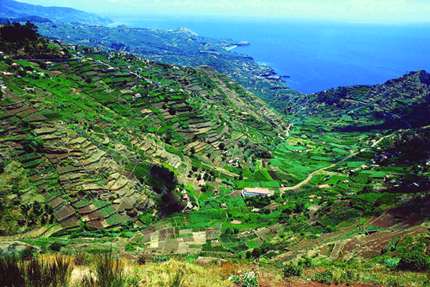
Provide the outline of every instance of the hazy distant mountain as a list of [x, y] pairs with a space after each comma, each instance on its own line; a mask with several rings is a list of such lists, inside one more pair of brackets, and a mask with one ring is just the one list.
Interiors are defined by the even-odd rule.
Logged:
[[0, 18], [8, 18], [12, 19], [32, 16], [36, 16], [48, 19], [53, 21], [60, 22], [77, 22], [87, 24], [99, 24], [104, 25], [113, 22], [109, 19], [100, 17], [94, 14], [89, 13], [71, 8], [59, 7], [46, 7], [38, 5], [34, 5], [15, 1], [11, 0], [0, 0]]

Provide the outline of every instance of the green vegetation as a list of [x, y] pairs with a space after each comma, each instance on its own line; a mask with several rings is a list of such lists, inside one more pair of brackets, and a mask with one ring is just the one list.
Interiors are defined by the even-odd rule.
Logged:
[[288, 278], [293, 276], [297, 276], [299, 277], [301, 276], [303, 271], [301, 266], [296, 265], [289, 263], [288, 264], [284, 266], [282, 270], [284, 275], [284, 277]]
[[[52, 63], [45, 61], [14, 61], [9, 56], [0, 58], [0, 80], [4, 86], [1, 107], [0, 221], [1, 251], [7, 254], [22, 242], [39, 247], [44, 254], [52, 251], [73, 255], [78, 250], [86, 254], [100, 254], [108, 243], [113, 248], [111, 252], [86, 263], [97, 271], [82, 281], [83, 286], [131, 286], [138, 278], [124, 273], [122, 262], [113, 257], [113, 252], [150, 259], [162, 264], [180, 264], [173, 260], [188, 256], [224, 258], [247, 263], [254, 260], [266, 265], [280, 267], [276, 271], [286, 280], [309, 278], [325, 284], [359, 282], [374, 284], [390, 284], [398, 279], [396, 272], [412, 272], [412, 280], [422, 285], [426, 282], [421, 272], [429, 270], [428, 249], [428, 188], [430, 184], [429, 148], [430, 132], [422, 112], [415, 119], [396, 104], [386, 103], [378, 98], [398, 90], [403, 104], [422, 105], [427, 85], [423, 72], [413, 73], [381, 86], [338, 89], [308, 96], [300, 111], [286, 110], [287, 118], [273, 110], [239, 84], [209, 67], [188, 67], [157, 63], [126, 52], [106, 52], [102, 50], [47, 41], [35, 35], [29, 46], [41, 40], [50, 47]], [[28, 279], [26, 268], [32, 268], [45, 277], [50, 267], [5, 258], [4, 268], [14, 268]], [[240, 286], [257, 286], [261, 278], [229, 270], [233, 282]], [[174, 269], [162, 281], [174, 286], [188, 286], [189, 276]], [[370, 271], [376, 266], [389, 274], [379, 281]], [[403, 120], [393, 121], [382, 116], [380, 111], [405, 116]], [[243, 188], [256, 188], [262, 195], [251, 197], [242, 194]], [[379, 103], [376, 111], [364, 104], [366, 98]], [[72, 58], [57, 58], [57, 52], [65, 49]], [[29, 26], [15, 25], [17, 29], [34, 29]], [[25, 251], [24, 258], [33, 256], [32, 251]]]

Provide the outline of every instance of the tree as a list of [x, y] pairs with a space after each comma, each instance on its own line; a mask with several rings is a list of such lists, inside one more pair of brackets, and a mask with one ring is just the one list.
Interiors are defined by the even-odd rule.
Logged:
[[170, 115], [175, 115], [177, 111], [176, 108], [177, 107], [171, 106], [170, 106], [168, 111]]
[[36, 151], [38, 152], [42, 152], [44, 148], [44, 142], [36, 137], [32, 137], [30, 136], [23, 140], [22, 145], [24, 150], [28, 152], [32, 152]]
[[220, 150], [224, 150], [225, 148], [225, 144], [221, 142], [218, 147], [219, 147]]
[[3, 41], [10, 42], [18, 42], [22, 41], [26, 39], [31, 40], [29, 41], [35, 40], [39, 37], [38, 30], [37, 26], [36, 26], [28, 21], [25, 25], [21, 25], [20, 23], [16, 22], [12, 24], [6, 25], [1, 28], [0, 29], [0, 37], [1, 37]]

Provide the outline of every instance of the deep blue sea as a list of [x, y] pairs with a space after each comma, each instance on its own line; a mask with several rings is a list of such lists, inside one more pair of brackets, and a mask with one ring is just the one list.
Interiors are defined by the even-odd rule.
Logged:
[[111, 16], [118, 23], [125, 24], [132, 27], [162, 29], [175, 29], [179, 27], [185, 27], [204, 37], [221, 38], [231, 38], [238, 41], [248, 41], [252, 45], [233, 49], [234, 52], [251, 55], [257, 62], [269, 65], [275, 69], [279, 75], [287, 75], [291, 77], [285, 81], [289, 86], [304, 93], [311, 93], [341, 86], [360, 84], [377, 84], [402, 75], [410, 71], [425, 69], [430, 72], [430, 25], [408, 24], [376, 24], [329, 22], [297, 20], [236, 18], [149, 16], [116, 18]]

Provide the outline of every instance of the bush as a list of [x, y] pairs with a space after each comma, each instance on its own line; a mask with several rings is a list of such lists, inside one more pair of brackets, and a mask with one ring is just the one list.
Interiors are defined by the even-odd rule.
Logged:
[[353, 282], [355, 282], [359, 280], [359, 274], [354, 270], [348, 270], [344, 272], [342, 272], [340, 279], [344, 281], [347, 285]]
[[258, 281], [253, 272], [249, 272], [251, 273], [244, 274], [242, 277], [242, 282], [241, 286], [244, 287], [258, 287], [259, 285]]
[[57, 242], [53, 242], [55, 243], [50, 244], [49, 248], [53, 251], [59, 252], [61, 249], [61, 248], [65, 246], [63, 243]]
[[298, 265], [306, 267], [311, 267], [313, 265], [312, 260], [312, 259], [306, 256], [301, 258], [300, 258], [298, 262]]
[[282, 270], [283, 270], [284, 277], [287, 278], [294, 276], [301, 276], [303, 269], [302, 267], [291, 263], [290, 263], [286, 265], [285, 265]]
[[400, 238], [398, 237], [393, 237], [391, 241], [386, 245], [382, 251], [383, 254], [386, 253], [395, 251], [397, 247], [397, 245], [400, 240]]
[[82, 286], [122, 287], [126, 286], [126, 279], [125, 279], [123, 266], [120, 261], [114, 258], [112, 250], [111, 250], [101, 255], [96, 256], [95, 263], [95, 279], [90, 274], [83, 278], [81, 285]]
[[384, 261], [384, 266], [388, 269], [393, 270], [397, 269], [399, 263], [401, 259], [402, 258], [398, 258], [392, 257], [394, 258], [386, 258]]
[[324, 270], [326, 271], [321, 271], [316, 273], [315, 276], [315, 281], [316, 281], [323, 284], [332, 284], [333, 280], [333, 271], [329, 270]]
[[136, 249], [136, 247], [134, 245], [129, 242], [128, 242], [125, 247], [125, 251], [130, 252], [135, 251]]
[[231, 275], [229, 278], [230, 282], [231, 281], [238, 286], [243, 287], [257, 287], [260, 285], [259, 284], [254, 272], [248, 272], [250, 273], [246, 273], [241, 277], [237, 275]]
[[28, 247], [24, 249], [20, 252], [20, 256], [22, 260], [29, 260], [33, 259], [33, 258], [35, 254], [35, 250], [33, 248], [29, 247]]
[[399, 263], [398, 264], [398, 269], [402, 270], [421, 271], [425, 271], [429, 269], [430, 265], [430, 263], [427, 255], [423, 252], [419, 250], [407, 250], [401, 254], [401, 258]]

